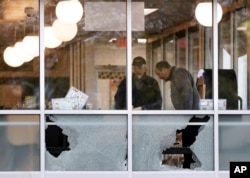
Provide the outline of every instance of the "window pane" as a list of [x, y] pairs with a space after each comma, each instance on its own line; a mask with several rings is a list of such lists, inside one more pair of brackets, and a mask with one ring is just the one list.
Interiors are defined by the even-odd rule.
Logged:
[[218, 63], [219, 67], [219, 72], [227, 73], [224, 77], [228, 85], [224, 85], [220, 79], [223, 76], [219, 76], [219, 99], [226, 99], [227, 105], [227, 109], [232, 109], [236, 110], [240, 109], [244, 109], [244, 110], [249, 108], [248, 99], [249, 101], [248, 92], [249, 94], [248, 70], [249, 66], [247, 62], [248, 47], [248, 25], [249, 27], [248, 17], [249, 9], [244, 7], [239, 9], [233, 9], [233, 11], [225, 15], [222, 22], [219, 25], [219, 59]]
[[[104, 1], [92, 2], [79, 1], [80, 9], [84, 9], [84, 13], [77, 22], [72, 25], [66, 25], [63, 18], [57, 17], [55, 12], [57, 7], [66, 2], [62, 1], [55, 4], [52, 3], [45, 6], [45, 27], [52, 28], [53, 34], [62, 42], [56, 47], [46, 46], [45, 55], [45, 69], [46, 107], [49, 109], [88, 109], [109, 110], [115, 108], [114, 97], [118, 85], [125, 75], [126, 69], [126, 1]], [[64, 35], [70, 31], [65, 29], [77, 29], [77, 32], [72, 34], [71, 38], [63, 39]], [[125, 105], [123, 109], [126, 109], [126, 102]], [[80, 95], [80, 99], [76, 98]], [[62, 13], [69, 14], [65, 13], [67, 9]], [[126, 93], [123, 95], [126, 97]], [[46, 44], [46, 35], [45, 42]]]
[[39, 116], [35, 115], [0, 115], [0, 135], [1, 133], [0, 142], [1, 145], [0, 150], [1, 154], [0, 165], [0, 171], [40, 171], [40, 137], [39, 120]]
[[11, 1], [1, 2], [0, 27], [0, 65], [0, 109], [35, 109], [39, 108], [39, 13], [39, 0], [28, 1]]
[[234, 16], [235, 22], [234, 29], [233, 29], [235, 33], [234, 42], [234, 53], [233, 57], [234, 69], [236, 73], [237, 81], [237, 95], [239, 99], [238, 104], [239, 102], [239, 109], [243, 109], [244, 110], [249, 109], [249, 86], [248, 77], [249, 65], [247, 61], [249, 52], [248, 49], [249, 44], [248, 42], [249, 38], [248, 25], [249, 27], [248, 17], [249, 9], [247, 8], [242, 8], [235, 12]]
[[[145, 15], [145, 35], [148, 40], [146, 47], [146, 57], [148, 65], [147, 66], [147, 75], [156, 78], [162, 95], [162, 104], [161, 109], [168, 110], [174, 109], [179, 110], [198, 110], [200, 107], [199, 95], [196, 84], [198, 72], [203, 65], [203, 61], [201, 53], [203, 53], [203, 48], [201, 41], [202, 36], [198, 24], [187, 23], [194, 18], [194, 12], [196, 5], [196, 3], [192, 1], [173, 1], [163, 0], [152, 2], [144, 1], [145, 5], [145, 10], [152, 10], [151, 14]], [[134, 33], [132, 37], [138, 38], [136, 33]]]
[[179, 116], [171, 115], [167, 116], [161, 115], [153, 116], [133, 116], [133, 171], [153, 171], [176, 170], [188, 169], [195, 170], [213, 170], [213, 116]]
[[250, 131], [250, 119], [248, 115], [222, 115], [219, 119], [219, 141], [220, 139], [219, 146], [219, 166], [220, 170], [229, 170], [229, 163], [232, 162], [240, 162], [249, 161], [250, 153], [250, 141], [249, 137]]
[[46, 128], [45, 132], [46, 136], [46, 170], [53, 171], [127, 171], [127, 121], [126, 116], [112, 115], [48, 115], [46, 119]]

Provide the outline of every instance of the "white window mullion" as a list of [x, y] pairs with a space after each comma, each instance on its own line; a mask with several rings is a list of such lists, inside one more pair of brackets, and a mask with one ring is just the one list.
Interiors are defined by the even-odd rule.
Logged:
[[128, 177], [131, 178], [132, 178], [132, 103], [132, 66], [131, 68], [132, 60], [132, 14], [132, 4], [131, 0], [127, 0], [127, 25], [127, 49], [127, 55], [126, 53], [127, 59], [127, 102], [128, 116], [127, 114], [128, 122]]
[[45, 57], [44, 50], [44, 19], [45, 15], [44, 8], [44, 2], [45, 1], [41, 0], [39, 2], [39, 14], [40, 20], [39, 18], [40, 31], [39, 49], [40, 54], [39, 58], [40, 70], [40, 79], [39, 77], [40, 85], [40, 166], [41, 178], [45, 178], [45, 113], [44, 115], [45, 107], [45, 72], [44, 61]]
[[217, 13], [217, 0], [213, 0], [213, 49], [212, 53], [213, 57], [213, 90], [214, 112], [214, 167], [216, 174], [216, 178], [219, 177], [219, 124], [218, 105], [218, 32]]

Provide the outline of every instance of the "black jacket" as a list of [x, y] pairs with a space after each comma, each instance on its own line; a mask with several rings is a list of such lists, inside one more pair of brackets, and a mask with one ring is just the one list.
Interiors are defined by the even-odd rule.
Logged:
[[[162, 106], [162, 98], [158, 82], [153, 78], [147, 75], [144, 75], [141, 80], [142, 85], [141, 89], [137, 89], [135, 85], [135, 78], [133, 74], [132, 79], [132, 104], [134, 108], [137, 107], [141, 106], [143, 108], [141, 109], [150, 110], [160, 110]], [[118, 87], [117, 91], [115, 95], [115, 109], [126, 109], [126, 78], [124, 78]]]

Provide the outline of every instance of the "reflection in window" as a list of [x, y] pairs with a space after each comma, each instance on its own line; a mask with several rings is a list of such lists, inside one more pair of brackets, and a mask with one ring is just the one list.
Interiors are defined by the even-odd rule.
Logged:
[[250, 121], [249, 116], [245, 115], [223, 115], [225, 116], [220, 116], [219, 121], [219, 141], [220, 139], [219, 146], [219, 161], [220, 165], [219, 166], [220, 170], [229, 170], [229, 163], [232, 162], [240, 162], [249, 161], [250, 153], [250, 141], [249, 137], [250, 133]]
[[34, 115], [9, 115], [3, 116], [3, 114], [0, 118], [0, 145], [1, 143], [0, 151], [1, 155], [0, 164], [0, 171], [39, 171], [40, 167], [40, 142], [39, 117]]

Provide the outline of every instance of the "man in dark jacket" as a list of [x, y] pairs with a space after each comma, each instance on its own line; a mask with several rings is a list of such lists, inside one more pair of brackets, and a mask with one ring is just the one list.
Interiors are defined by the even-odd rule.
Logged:
[[169, 81], [171, 82], [170, 87], [171, 85], [171, 98], [174, 108], [178, 110], [198, 110], [200, 107], [200, 97], [192, 76], [189, 71], [183, 68], [178, 68], [174, 66], [172, 66], [166, 61], [161, 61], [156, 64], [155, 68], [155, 72], [158, 76], [159, 78], [164, 80], [165, 82]]
[[[160, 110], [162, 105], [162, 98], [158, 82], [153, 78], [147, 75], [146, 74], [146, 62], [144, 58], [139, 56], [140, 57], [135, 57], [132, 64], [133, 68], [132, 83], [132, 104], [134, 109], [137, 110]], [[127, 104], [126, 103], [126, 94], [127, 96], [126, 87], [126, 78], [124, 78], [119, 85], [117, 91], [115, 95], [115, 109], [126, 109]]]

